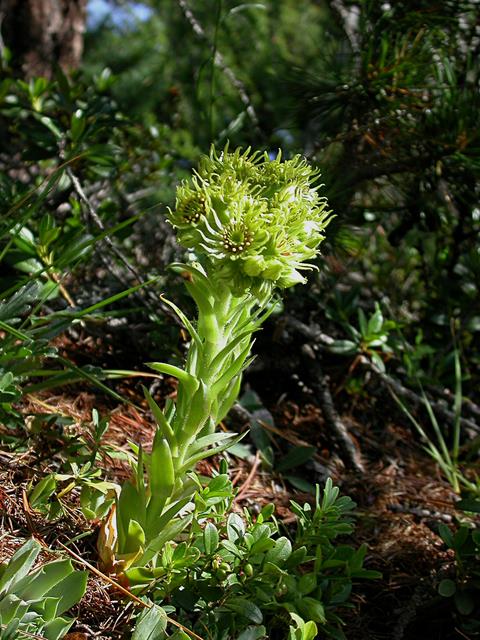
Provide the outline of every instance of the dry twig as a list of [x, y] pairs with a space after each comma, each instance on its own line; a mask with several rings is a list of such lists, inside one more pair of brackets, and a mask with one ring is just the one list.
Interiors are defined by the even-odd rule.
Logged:
[[[246, 112], [253, 124], [257, 134], [260, 134], [259, 123], [257, 115], [243, 83], [237, 77], [229, 66], [228, 66], [220, 52], [214, 50], [214, 55], [213, 62], [225, 75], [237, 91], [245, 107]], [[202, 40], [208, 43], [208, 38], [202, 26], [192, 12], [186, 0], [177, 0], [181, 9], [196, 35]]]
[[260, 464], [260, 451], [257, 450], [253, 464], [251, 469], [245, 481], [242, 485], [234, 501], [237, 502], [241, 500], [245, 495], [253, 479]]
[[[103, 232], [106, 230], [105, 226], [92, 205], [83, 188], [78, 178], [73, 172], [71, 168], [67, 167], [66, 172], [70, 179], [77, 195], [85, 207], [89, 217], [98, 229]], [[162, 313], [179, 326], [184, 327], [177, 316], [168, 305], [163, 302], [155, 295], [148, 291], [148, 288], [143, 297], [140, 292], [136, 292], [144, 304], [153, 312], [152, 303], [162, 311]], [[106, 235], [103, 240], [110, 250], [125, 267], [137, 284], [145, 284], [145, 281], [137, 270], [132, 265], [120, 249], [115, 245], [110, 237]], [[104, 261], [108, 269], [112, 272], [111, 266], [108, 262]], [[64, 152], [60, 148], [61, 158]], [[146, 300], [147, 295], [150, 300]]]
[[361, 455], [354, 443], [345, 425], [336, 410], [330, 390], [329, 385], [329, 378], [323, 372], [313, 350], [306, 343], [301, 350], [304, 357], [304, 362], [309, 374], [309, 384], [312, 389], [317, 395], [317, 399], [328, 427], [331, 428], [346, 458], [358, 472], [363, 473], [365, 471]]

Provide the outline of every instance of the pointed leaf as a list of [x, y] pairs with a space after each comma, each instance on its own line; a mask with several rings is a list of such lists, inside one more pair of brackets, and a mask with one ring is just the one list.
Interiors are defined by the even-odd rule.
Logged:
[[235, 598], [235, 600], [225, 603], [225, 606], [229, 609], [241, 615], [251, 622], [257, 624], [261, 624], [263, 620], [263, 615], [259, 607], [252, 602], [243, 598]]
[[251, 363], [251, 359], [246, 360], [246, 359], [250, 352], [252, 345], [250, 342], [246, 348], [242, 351], [234, 361], [212, 387], [212, 395], [217, 396], [222, 389], [237, 375]]
[[45, 622], [48, 622], [55, 619], [57, 613], [58, 605], [58, 598], [44, 596], [40, 599], [36, 601], [28, 603], [30, 604], [29, 610], [38, 613]]
[[73, 619], [69, 619], [58, 617], [53, 620], [47, 623], [44, 627], [42, 631], [43, 636], [48, 640], [59, 640], [63, 637], [73, 624], [75, 620]]
[[[215, 357], [210, 364], [209, 367], [211, 371], [216, 371], [218, 367], [221, 371], [224, 367], [225, 361], [230, 357], [238, 346], [250, 336], [251, 336], [252, 332], [247, 330], [248, 331], [243, 332], [234, 339], [229, 342]], [[245, 351], [247, 347], [244, 347], [243, 351]]]
[[130, 519], [127, 530], [125, 543], [121, 550], [121, 554], [136, 554], [139, 550], [144, 548], [145, 544], [145, 533], [141, 525], [136, 520]]
[[11, 558], [0, 580], [0, 593], [8, 592], [11, 589], [25, 576], [33, 565], [40, 551], [41, 546], [37, 541], [32, 538], [25, 543]]
[[167, 624], [167, 617], [165, 611], [160, 607], [156, 605], [152, 605], [149, 609], [145, 609], [138, 618], [132, 635], [131, 640], [163, 640], [166, 636], [165, 632]]
[[26, 576], [16, 584], [15, 591], [16, 594], [26, 600], [34, 600], [45, 596], [50, 589], [65, 578], [74, 571], [73, 567], [70, 560], [58, 560], [44, 565], [31, 574]]
[[[145, 481], [144, 476], [144, 469], [145, 465], [144, 460], [144, 453], [143, 448], [140, 444], [138, 451], [137, 458], [136, 481], [136, 489], [138, 493], [139, 497], [140, 504], [141, 504], [146, 506], [147, 502]], [[142, 512], [143, 515], [143, 509]]]
[[79, 602], [85, 593], [88, 579], [88, 572], [75, 570], [46, 593], [46, 597], [58, 598], [58, 604], [57, 615], [60, 615], [70, 609]]
[[243, 433], [231, 438], [229, 441], [211, 449], [204, 451], [198, 453], [187, 460], [178, 471], [179, 475], [180, 474], [184, 473], [194, 467], [196, 463], [213, 455], [215, 455], [224, 451], [234, 444], [238, 442], [245, 437], [246, 433]]
[[147, 539], [153, 539], [177, 514], [180, 511], [190, 503], [191, 497], [183, 498], [182, 499], [170, 506], [159, 516], [147, 521]]
[[38, 506], [45, 505], [48, 500], [56, 490], [56, 480], [54, 474], [49, 474], [37, 483], [29, 497], [30, 505], [34, 509]]
[[0, 599], [0, 619], [3, 625], [8, 625], [14, 618], [21, 619], [28, 609], [28, 605], [14, 594], [8, 594]]
[[37, 281], [32, 281], [18, 289], [9, 299], [0, 302], [0, 320], [7, 321], [21, 315], [30, 308], [30, 303], [35, 301], [40, 296], [41, 286]]
[[156, 421], [164, 436], [168, 441], [171, 445], [173, 443], [174, 437], [173, 429], [171, 427], [163, 412], [153, 398], [149, 392], [146, 387], [142, 386], [143, 391], [148, 404], [151, 411]]
[[225, 418], [237, 399], [239, 395], [241, 387], [242, 379], [241, 375], [240, 375], [233, 379], [229, 386], [224, 392], [221, 402], [219, 403], [214, 416], [215, 423], [218, 424]]
[[213, 523], [209, 522], [204, 529], [203, 536], [205, 551], [206, 555], [211, 555], [216, 552], [219, 542], [219, 535], [217, 529]]
[[159, 496], [166, 498], [170, 497], [175, 481], [175, 473], [171, 450], [169, 445], [160, 430], [157, 430], [154, 439], [150, 458], [149, 481], [151, 493], [152, 497]]
[[197, 345], [200, 350], [202, 347], [202, 342], [197, 332], [185, 314], [181, 310], [180, 308], [171, 301], [166, 298], [163, 295], [159, 297], [164, 303], [171, 307], [179, 318], [191, 337]]
[[381, 310], [377, 302], [376, 304], [376, 310], [372, 316], [370, 317], [368, 321], [366, 334], [369, 336], [378, 335], [382, 329], [384, 318]]
[[226, 446], [226, 448], [232, 445], [234, 440], [238, 437], [238, 434], [231, 432], [218, 432], [201, 437], [194, 441], [189, 445], [188, 454], [190, 456], [196, 453], [197, 451], [205, 449], [213, 444], [217, 444], [221, 446]]
[[118, 542], [121, 549], [125, 543], [129, 526], [130, 520], [133, 519], [143, 525], [146, 519], [146, 508], [145, 504], [141, 504], [138, 492], [129, 480], [123, 484], [117, 503], [116, 517]]
[[147, 364], [150, 368], [161, 373], [177, 378], [179, 381], [192, 396], [198, 388], [199, 386], [199, 381], [193, 376], [184, 370], [174, 365], [163, 363], [152, 362]]
[[138, 564], [144, 565], [153, 558], [155, 554], [159, 552], [166, 543], [176, 538], [190, 523], [193, 517], [190, 514], [179, 519], [169, 522], [148, 546], [143, 555], [140, 559]]

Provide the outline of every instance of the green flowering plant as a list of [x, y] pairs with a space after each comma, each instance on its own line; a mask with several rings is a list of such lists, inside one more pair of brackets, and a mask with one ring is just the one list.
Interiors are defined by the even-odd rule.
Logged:
[[331, 218], [325, 199], [318, 194], [319, 173], [310, 167], [304, 158], [298, 156], [282, 163], [280, 152], [273, 161], [265, 154], [236, 151], [230, 154], [227, 149], [218, 156], [213, 149], [209, 157], [204, 157], [195, 176], [178, 188], [175, 211], [170, 212], [169, 220], [177, 230], [179, 242], [204, 260], [210, 277], [227, 282], [234, 293], [241, 294], [248, 290], [257, 295], [270, 294], [275, 287], [286, 288], [306, 281], [301, 272], [313, 267], [308, 262], [316, 257], [319, 245], [324, 238], [324, 230]]
[[315, 258], [331, 215], [324, 199], [318, 193], [318, 173], [299, 157], [282, 162], [280, 154], [272, 161], [267, 154], [236, 151], [232, 153], [226, 149], [218, 156], [214, 150], [200, 162], [198, 172], [187, 182], [178, 187], [176, 209], [169, 212], [169, 220], [177, 231], [179, 242], [191, 252], [188, 264], [173, 264], [172, 269], [185, 277], [185, 286], [198, 307], [197, 322], [193, 323], [172, 303], [167, 301], [177, 313], [190, 335], [191, 340], [184, 369], [165, 363], [150, 363], [152, 370], [178, 378], [177, 398], [162, 410], [146, 391], [147, 401], [158, 424], [150, 455], [137, 447], [133, 478], [123, 485], [113, 510], [102, 528], [99, 547], [104, 564], [111, 570], [127, 575], [130, 567], [143, 566], [152, 560], [166, 542], [178, 535], [189, 523], [187, 508], [193, 495], [201, 486], [193, 471], [198, 461], [225, 449], [239, 438], [235, 434], [215, 433], [215, 428], [233, 406], [240, 389], [242, 372], [250, 364], [253, 335], [272, 311], [275, 291], [305, 281], [302, 271], [314, 268], [310, 261]]

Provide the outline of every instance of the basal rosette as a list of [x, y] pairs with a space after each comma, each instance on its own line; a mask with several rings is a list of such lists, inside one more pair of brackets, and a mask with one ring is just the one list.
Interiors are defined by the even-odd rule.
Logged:
[[175, 211], [170, 211], [169, 220], [177, 230], [179, 243], [194, 252], [198, 259], [209, 264], [208, 275], [228, 282], [236, 294], [247, 290], [262, 291], [276, 287], [285, 288], [305, 281], [302, 271], [313, 268], [309, 262], [317, 256], [319, 244], [323, 241], [325, 229], [332, 217], [325, 199], [319, 195], [318, 174], [301, 156], [282, 162], [280, 154], [273, 160], [266, 154], [236, 151], [231, 153], [226, 149], [218, 155], [214, 151], [200, 160], [198, 173], [178, 187]]

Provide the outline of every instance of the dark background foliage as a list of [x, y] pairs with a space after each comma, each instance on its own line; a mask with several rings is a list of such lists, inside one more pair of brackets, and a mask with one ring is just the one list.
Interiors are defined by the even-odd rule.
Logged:
[[[165, 214], [175, 204], [175, 189], [212, 145], [260, 149], [289, 158], [299, 152], [322, 172], [323, 190], [335, 215], [308, 286], [291, 289], [257, 340], [258, 358], [245, 378], [258, 394], [252, 415], [276, 404], [288, 392], [294, 401], [318, 403], [329, 427], [335, 428], [338, 405], [377, 428], [376, 437], [391, 457], [383, 422], [385, 412], [408, 423], [403, 412], [378, 389], [385, 379], [419, 419], [430, 437], [435, 432], [420, 398], [425, 391], [440, 420], [442, 432], [449, 443], [462, 414], [461, 448], [454, 456], [478, 499], [479, 408], [475, 398], [480, 380], [480, 126], [480, 6], [477, 0], [379, 2], [375, 0], [152, 0], [140, 3], [123, 0], [0, 0], [0, 418], [5, 446], [19, 447], [18, 432], [28, 435], [20, 406], [28, 394], [82, 381], [117, 403], [126, 399], [115, 381], [121, 369], [136, 373], [150, 360], [182, 361], [186, 340], [161, 293], [193, 312], [179, 280], [167, 271], [168, 263], [182, 257]], [[276, 465], [268, 438], [253, 420], [252, 440], [272, 468]], [[347, 435], [338, 448], [351, 469], [359, 471], [358, 443]], [[305, 488], [305, 478], [293, 477], [292, 486]], [[139, 386], [127, 398], [135, 405]], [[318, 464], [306, 474], [318, 479]], [[463, 631], [478, 633], [469, 621]]]
[[[112, 70], [111, 94], [121, 110], [135, 122], [157, 130], [160, 141], [166, 138], [177, 167], [190, 164], [213, 143], [282, 149], [287, 156], [300, 151], [321, 168], [329, 201], [337, 217], [326, 252], [331, 257], [321, 301], [343, 286], [359, 296], [359, 304], [371, 309], [375, 300], [382, 301], [390, 317], [404, 326], [408, 341], [420, 340], [436, 351], [432, 362], [424, 363], [432, 377], [450, 376], [444, 361], [453, 352], [452, 323], [463, 352], [475, 342], [480, 322], [478, 303], [479, 261], [478, 164], [479, 62], [478, 12], [473, 2], [411, 3], [285, 1], [241, 4], [225, 1], [189, 4], [176, 1], [149, 4], [149, 18], [135, 21], [126, 17], [115, 25], [115, 10], [86, 34], [85, 73], [98, 75], [106, 65]], [[462, 361], [467, 375], [476, 377], [477, 357], [472, 353]], [[362, 288], [351, 281], [360, 278], [366, 286]]]

